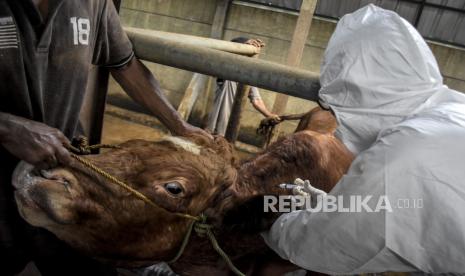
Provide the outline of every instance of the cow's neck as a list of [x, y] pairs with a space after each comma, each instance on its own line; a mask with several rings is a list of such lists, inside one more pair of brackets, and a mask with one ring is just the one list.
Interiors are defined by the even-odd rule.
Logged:
[[321, 167], [320, 157], [325, 153], [319, 153], [314, 145], [308, 144], [306, 137], [297, 137], [280, 144], [280, 147], [271, 148], [241, 166], [238, 174], [237, 187], [244, 190], [239, 193], [248, 195], [279, 194], [284, 192], [277, 186], [282, 183], [292, 183], [297, 177], [310, 180], [314, 187], [325, 190], [329, 190], [332, 183], [328, 182], [335, 182], [329, 179], [325, 168]]

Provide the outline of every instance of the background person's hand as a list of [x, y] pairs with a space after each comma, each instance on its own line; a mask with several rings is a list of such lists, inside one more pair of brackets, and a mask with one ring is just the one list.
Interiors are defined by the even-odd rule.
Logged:
[[261, 120], [258, 128], [257, 129], [257, 133], [261, 135], [266, 135], [270, 133], [276, 125], [280, 123], [283, 120], [278, 116], [280, 115], [273, 114]]
[[258, 48], [262, 48], [265, 47], [265, 43], [262, 40], [258, 39], [250, 39], [244, 43], [247, 44], [254, 46]]
[[59, 164], [68, 164], [71, 160], [71, 155], [64, 145], [69, 145], [69, 140], [58, 130], [42, 123], [7, 114], [1, 114], [1, 119], [2, 129], [0, 138], [0, 142], [5, 149], [18, 158], [38, 167], [40, 169], [45, 169], [56, 166]]
[[272, 114], [266, 118], [268, 119], [274, 123], [275, 124], [277, 124], [281, 122], [282, 120], [279, 115], [275, 114]]

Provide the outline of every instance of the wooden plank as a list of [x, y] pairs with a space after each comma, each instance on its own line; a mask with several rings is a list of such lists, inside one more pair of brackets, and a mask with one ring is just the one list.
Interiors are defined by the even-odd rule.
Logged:
[[223, 37], [224, 27], [226, 23], [227, 15], [230, 5], [231, 1], [229, 0], [217, 0], [217, 7], [215, 11], [214, 19], [213, 20], [211, 33], [211, 37], [217, 39], [222, 39]]
[[[211, 39], [203, 39], [203, 46], [224, 51], [251, 56], [255, 55], [260, 50], [250, 45], [246, 45], [235, 43], [224, 41], [218, 41], [222, 39], [224, 27], [226, 22], [227, 14], [230, 4], [230, 0], [217, 0], [217, 4], [211, 30]], [[178, 111], [183, 119], [187, 121], [192, 111], [194, 105], [200, 94], [205, 95], [204, 99], [207, 101], [210, 93], [210, 85], [212, 82], [212, 78], [208, 76], [196, 73], [195, 72], [186, 90], [179, 106]], [[208, 111], [203, 107], [201, 116], [207, 118]]]
[[[217, 0], [216, 3], [217, 4], [214, 17], [212, 24], [210, 37], [216, 39], [223, 39], [225, 24], [226, 26], [228, 12], [232, 2], [231, 0]], [[208, 117], [210, 112], [214, 97], [213, 93], [216, 88], [216, 78], [209, 76], [207, 82], [207, 86], [203, 94], [204, 95], [202, 104], [200, 117], [202, 122], [202, 127], [207, 125], [208, 121]]]
[[203, 100], [201, 101], [199, 106], [200, 112], [199, 118], [201, 118], [201, 127], [204, 127], [208, 125], [208, 118], [212, 108], [214, 101], [214, 93], [217, 87], [216, 80], [216, 78], [209, 76], [208, 77], [207, 86], [205, 91], [204, 92]]
[[236, 93], [233, 106], [225, 135], [225, 138], [231, 143], [235, 143], [238, 137], [239, 132], [240, 128], [240, 123], [242, 115], [243, 107], [246, 102], [248, 92], [250, 89], [250, 85], [238, 84]]
[[184, 120], [188, 120], [196, 100], [201, 93], [206, 90], [208, 80], [208, 76], [198, 73], [194, 73], [194, 74], [187, 88], [179, 106], [178, 111]]

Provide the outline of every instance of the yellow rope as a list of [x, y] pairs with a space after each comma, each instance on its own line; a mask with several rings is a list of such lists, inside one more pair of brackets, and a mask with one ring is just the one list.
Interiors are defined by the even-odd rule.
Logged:
[[[140, 192], [134, 189], [130, 186], [103, 170], [99, 168], [89, 161], [73, 153], [70, 155], [83, 165], [88, 168], [110, 181], [128, 191], [141, 200], [150, 205], [156, 208], [160, 208], [153, 201]], [[178, 216], [197, 221], [199, 220], [199, 218], [188, 214], [180, 213], [172, 213]]]
[[215, 237], [215, 236], [212, 230], [212, 226], [208, 224], [206, 224], [207, 217], [202, 214], [201, 217], [202, 220], [200, 222], [196, 222], [194, 228], [196, 232], [200, 237], [207, 236], [216, 252], [221, 256], [226, 263], [230, 270], [234, 273], [239, 276], [245, 276], [233, 263], [227, 254], [223, 251]]
[[168, 261], [168, 264], [171, 264], [176, 262], [183, 254], [187, 246], [193, 229], [196, 222], [194, 221], [192, 222], [191, 222], [182, 243], [180, 248], [175, 256], [172, 260]]
[[223, 259], [226, 263], [229, 269], [234, 273], [239, 276], [245, 276], [233, 263], [229, 257], [222, 249], [216, 239], [212, 230], [212, 225], [206, 223], [207, 219], [206, 215], [200, 214], [201, 221], [193, 222], [190, 225], [185, 237], [179, 250], [175, 257], [168, 263], [170, 264], [176, 262], [182, 255], [188, 243], [193, 229], [199, 237], [207, 236], [209, 239], [214, 249]]
[[[174, 215], [192, 220], [178, 252], [175, 256], [169, 263], [175, 263], [182, 255], [187, 247], [193, 228], [199, 237], [207, 236], [216, 252], [221, 256], [228, 266], [230, 270], [239, 276], [246, 276], [240, 270], [236, 268], [226, 253], [222, 250], [217, 241], [212, 230], [212, 225], [206, 224], [207, 218], [205, 215], [195, 216], [183, 213], [173, 213]], [[81, 138], [78, 148], [70, 145], [66, 146], [71, 153], [71, 156], [87, 168], [95, 172], [110, 181], [125, 189], [138, 198], [148, 204], [156, 208], [160, 208], [159, 206], [142, 193], [134, 189], [129, 185], [108, 173], [91, 162], [79, 156], [73, 152], [85, 154], [89, 154], [92, 149], [109, 148], [118, 148], [118, 146], [100, 144], [91, 146], [87, 145], [87, 139]]]

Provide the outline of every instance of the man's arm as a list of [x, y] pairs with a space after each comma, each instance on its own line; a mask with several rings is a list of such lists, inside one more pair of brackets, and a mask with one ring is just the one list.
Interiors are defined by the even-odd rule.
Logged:
[[5, 149], [18, 158], [43, 169], [55, 166], [59, 163], [66, 164], [72, 160], [69, 152], [64, 146], [70, 144], [67, 138], [58, 130], [44, 124], [9, 114], [0, 112], [0, 143]]
[[201, 129], [193, 126], [187, 123], [181, 118], [179, 114], [172, 106], [166, 98], [158, 81], [152, 74], [145, 65], [136, 58], [133, 58], [129, 63], [121, 68], [111, 70], [112, 75], [123, 88], [128, 95], [138, 103], [142, 105], [151, 111], [174, 135], [185, 136], [196, 134], [212, 138], [208, 133]]
[[261, 98], [257, 88], [253, 87], [251, 87], [249, 91], [249, 97], [250, 101], [254, 108], [258, 111], [264, 116], [268, 118], [272, 118], [278, 121], [280, 121], [280, 119], [278, 115], [271, 112], [270, 112]]
[[251, 103], [256, 110], [260, 112], [263, 116], [268, 117], [277, 117], [279, 116], [273, 113], [268, 110], [265, 104], [261, 98], [256, 98], [254, 99], [250, 99]]

